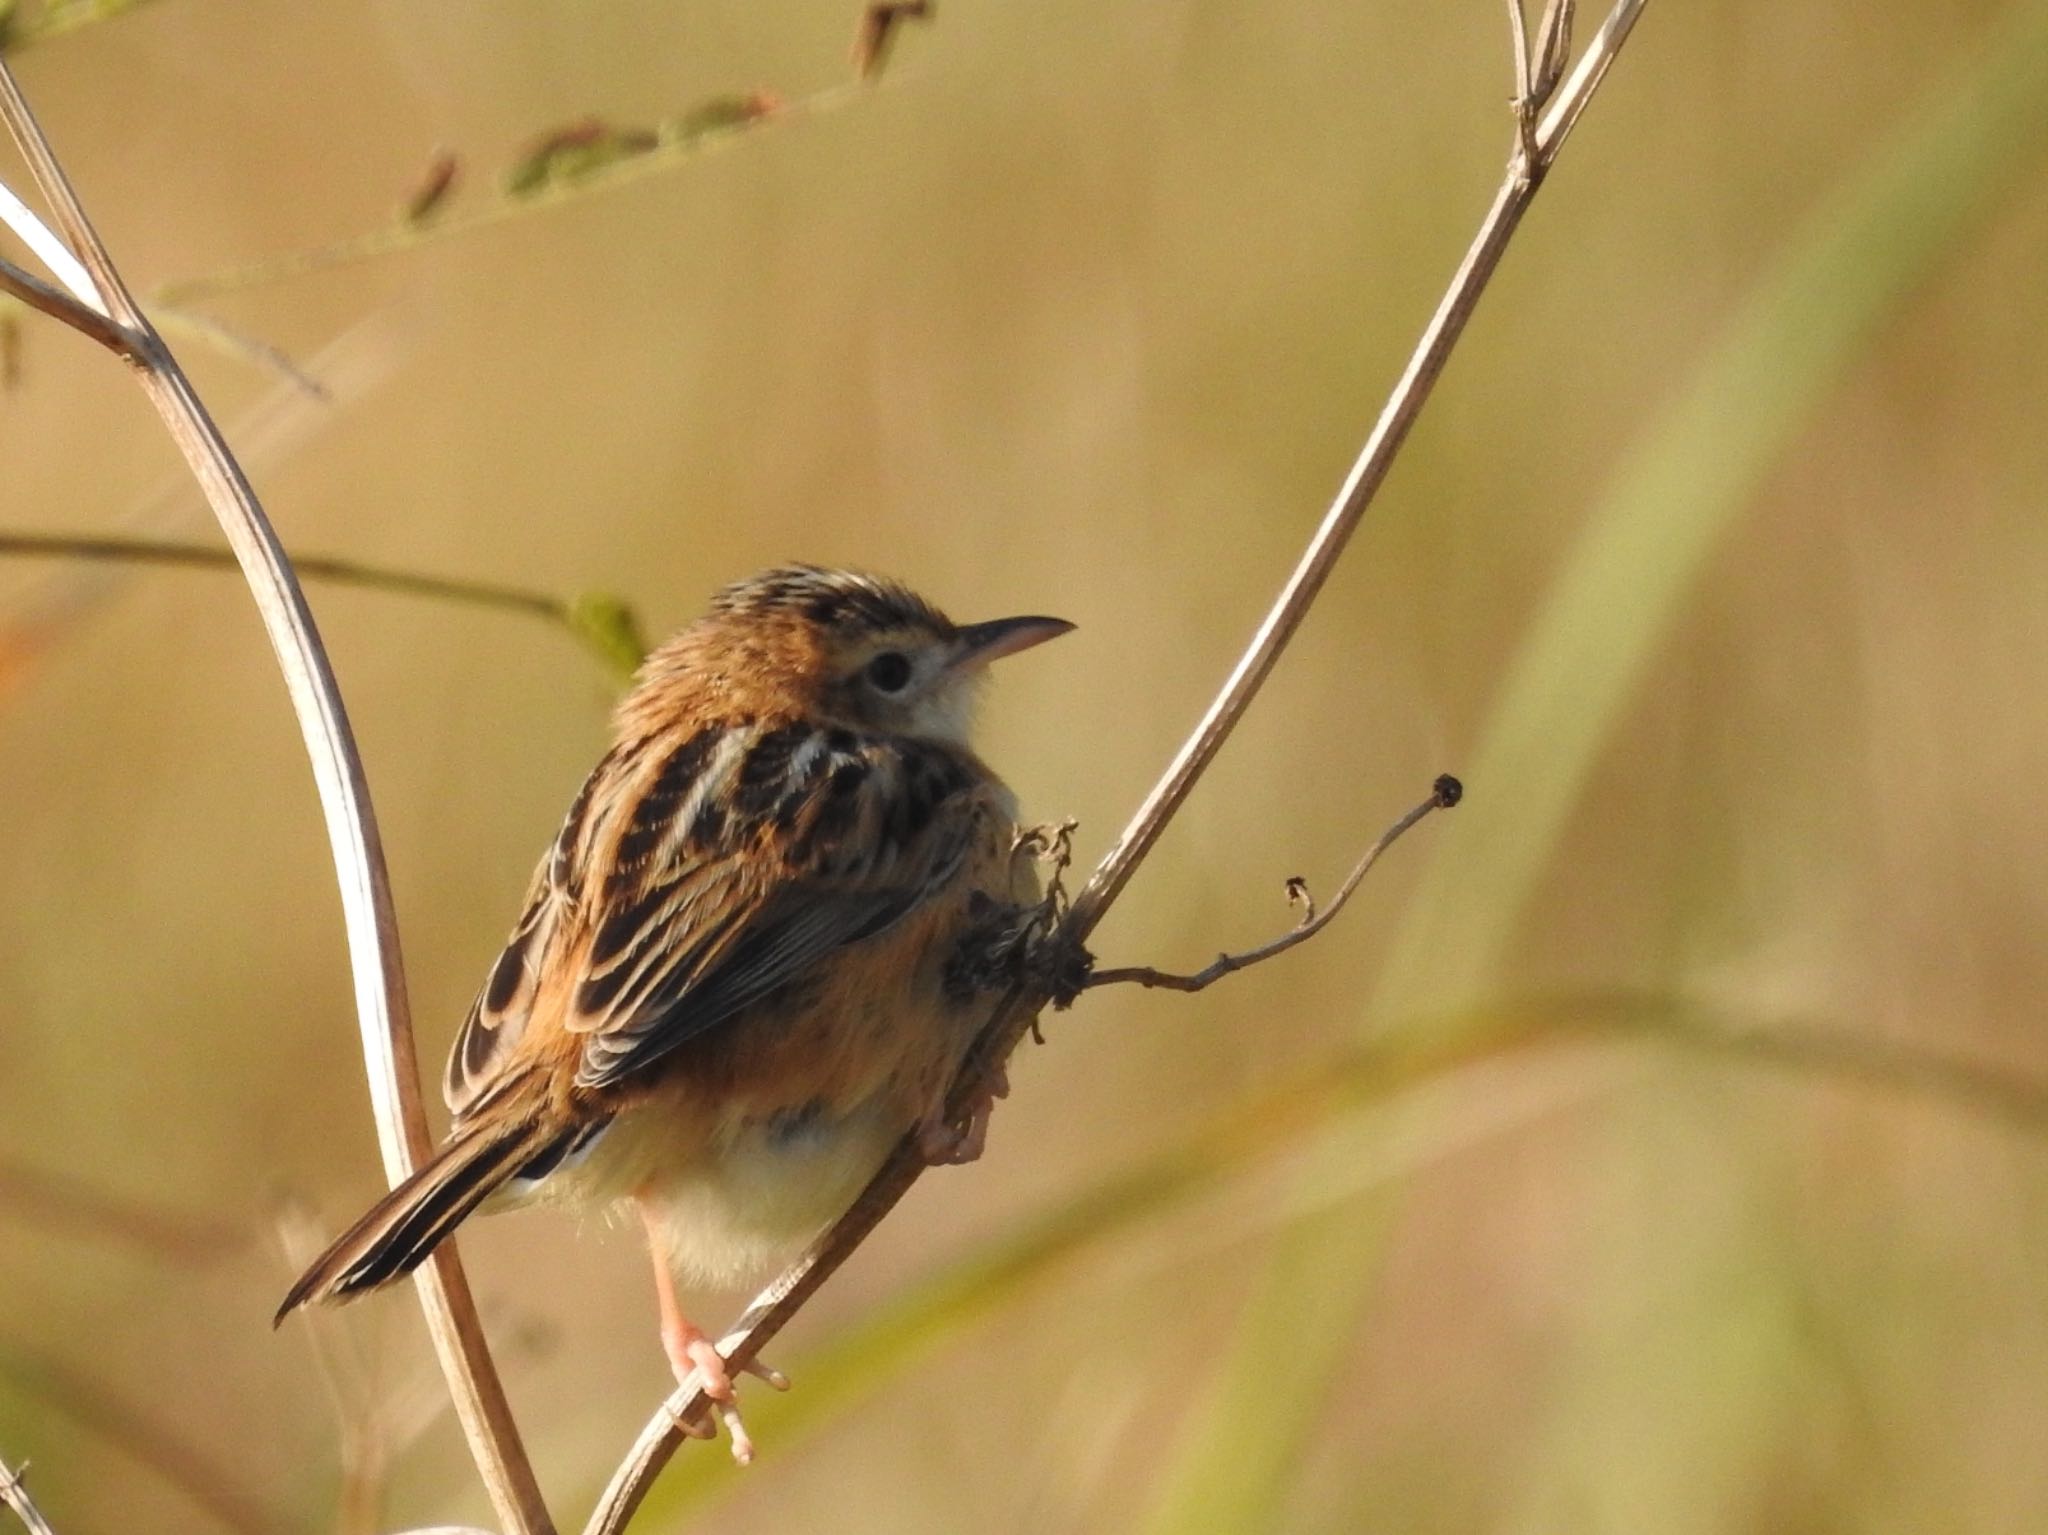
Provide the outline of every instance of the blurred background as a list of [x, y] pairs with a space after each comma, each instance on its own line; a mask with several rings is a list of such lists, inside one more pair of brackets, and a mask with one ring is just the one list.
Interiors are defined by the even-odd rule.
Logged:
[[[1405, 841], [1322, 939], [1195, 998], [1118, 988], [1048, 1020], [979, 1165], [930, 1177], [771, 1353], [798, 1387], [750, 1411], [764, 1459], [740, 1476], [717, 1447], [687, 1447], [640, 1526], [755, 1531], [2034, 1531], [2048, 1526], [2048, 1048], [2043, 1032], [2048, 646], [2048, 4], [1952, 0], [1859, 13], [1763, 0], [1655, 0], [1529, 217], [1384, 494], [1269, 689], [1097, 938], [1104, 961], [1190, 968], [1284, 927], [1288, 875], [1330, 891], [1366, 841], [1448, 769], [1470, 798]], [[1080, 631], [1002, 672], [984, 742], [1033, 815], [1077, 817], [1083, 866], [1107, 846], [1223, 676], [1341, 477], [1496, 185], [1510, 137], [1508, 28], [1499, 3], [945, 2], [867, 90], [848, 84], [854, 4], [156, 0], [52, 38], [21, 11], [10, 61], [134, 285], [171, 305], [170, 332], [293, 549], [564, 597], [610, 593], [662, 634], [728, 580], [793, 556], [896, 573], [963, 618], [1048, 610]], [[378, 1530], [488, 1518], [408, 1292], [270, 1331], [298, 1253], [379, 1186], [333, 876], [304, 754], [250, 603], [233, 575], [13, 555], [0, 577], [0, 1444], [59, 1529]], [[565, 803], [602, 747], [617, 676], [568, 628], [511, 611], [323, 583], [311, 595], [360, 732], [395, 879], [421, 1047], [435, 1070]], [[571, 1529], [667, 1386], [636, 1236], [538, 1214], [479, 1223], [462, 1241], [544, 1487]], [[112, 361], [54, 323], [18, 315], [0, 418], [0, 532], [216, 539], [156, 419]], [[575, 174], [661, 121], [722, 116], [759, 91], [784, 108], [597, 182]], [[397, 213], [444, 151], [461, 179], [408, 233]], [[317, 399], [204, 326], [274, 346], [325, 388]], [[348, 261], [293, 258], [366, 235]]]

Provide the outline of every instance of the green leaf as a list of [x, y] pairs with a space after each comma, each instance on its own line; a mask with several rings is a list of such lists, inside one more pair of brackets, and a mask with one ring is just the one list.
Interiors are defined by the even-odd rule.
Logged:
[[629, 681], [650, 650], [633, 607], [614, 594], [588, 591], [573, 598], [567, 610], [568, 623], [577, 636], [599, 657], [614, 675]]

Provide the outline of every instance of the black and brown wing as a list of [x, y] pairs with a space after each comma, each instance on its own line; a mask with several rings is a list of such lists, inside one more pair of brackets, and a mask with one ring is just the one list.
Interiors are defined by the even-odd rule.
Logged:
[[965, 754], [934, 743], [862, 736], [840, 729], [793, 724], [748, 732], [741, 747], [710, 754], [708, 781], [687, 823], [658, 836], [637, 817], [619, 831], [620, 845], [645, 855], [613, 860], [565, 1028], [585, 1037], [576, 1080], [587, 1089], [613, 1086], [801, 977], [833, 952], [878, 936], [919, 908], [958, 874], [970, 848], [980, 770]]
[[620, 793], [630, 787], [633, 757], [615, 746], [588, 775], [530, 881], [519, 920], [472, 1005], [450, 1053], [443, 1079], [444, 1099], [459, 1121], [500, 1084], [508, 1064], [518, 1059], [548, 965], [558, 963], [573, 940], [573, 915], [579, 899], [579, 878], [594, 829], [600, 831]]
[[706, 729], [658, 751], [616, 752], [594, 771], [534, 878], [520, 922], [473, 1006], [450, 1058], [445, 1091], [458, 1117], [476, 1108], [508, 1069], [533, 1057], [522, 1049], [538, 999], [549, 997], [543, 1029], [584, 1037], [575, 1080], [583, 1088], [611, 1087], [799, 977], [831, 952], [886, 932], [956, 875], [969, 848], [974, 789], [986, 775], [965, 753], [936, 743], [868, 736], [837, 728], [795, 723]]
[[660, 752], [616, 751], [594, 770], [532, 882], [521, 919], [468, 1016], [451, 1057], [444, 1087], [457, 1121], [435, 1159], [375, 1205], [308, 1268], [287, 1296], [278, 1318], [305, 1302], [344, 1299], [406, 1274], [498, 1187], [563, 1161], [602, 1127], [603, 1115], [563, 1116], [543, 1063], [563, 1059], [546, 1042], [563, 1034], [579, 1039], [574, 1085], [592, 1091], [616, 1086], [808, 972], [833, 952], [882, 934], [948, 885], [970, 852], [983, 776], [966, 755], [932, 743], [859, 737], [843, 730], [791, 725], [701, 731]]

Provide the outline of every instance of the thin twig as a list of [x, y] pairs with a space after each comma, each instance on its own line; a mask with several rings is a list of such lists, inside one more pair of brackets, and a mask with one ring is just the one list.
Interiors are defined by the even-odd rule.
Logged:
[[850, 57], [856, 79], [870, 81], [885, 71], [897, 35], [903, 23], [910, 20], [929, 20], [932, 9], [931, 0], [872, 0], [864, 6], [858, 22]]
[[[630, 677], [647, 650], [634, 609], [616, 598], [592, 592], [569, 600], [529, 589], [432, 575], [336, 557], [302, 554], [291, 557], [297, 576], [430, 599], [453, 601], [520, 613], [559, 625], [617, 675]], [[235, 554], [214, 545], [130, 536], [0, 532], [0, 555], [42, 556], [221, 570], [239, 569]]]
[[[293, 570], [300, 576], [429, 598], [462, 602], [522, 613], [567, 625], [571, 606], [566, 600], [528, 589], [431, 575], [342, 558], [303, 554], [292, 555]], [[0, 530], [0, 555], [42, 556], [213, 569], [232, 569], [237, 566], [234, 554], [215, 545], [141, 537], [5, 532]]]
[[62, 289], [48, 283], [8, 261], [0, 258], [0, 287], [29, 306], [83, 332], [97, 342], [131, 361], [135, 359], [136, 338], [103, 314], [79, 301]]
[[[340, 882], [366, 1056], [387, 1174], [395, 1184], [433, 1149], [421, 1098], [389, 884], [359, 755], [334, 678], [305, 599], [255, 494], [181, 369], [135, 302], [84, 212], [10, 71], [0, 60], [0, 109], [71, 251], [85, 268], [107, 314], [139, 339], [136, 376], [199, 481], [242, 565], [287, 683], [314, 768]], [[451, 1244], [418, 1273], [423, 1308], [470, 1446], [499, 1517], [511, 1535], [545, 1535], [553, 1529], [496, 1375], [467, 1284]]]
[[[291, 557], [298, 576], [427, 598], [467, 603], [530, 615], [557, 623], [570, 624], [570, 604], [564, 599], [528, 589], [433, 575], [342, 558], [301, 553]], [[0, 532], [0, 555], [40, 556], [224, 570], [238, 568], [233, 553], [214, 545], [144, 537]]]
[[1252, 641], [1189, 739], [1075, 900], [1070, 924], [1077, 940], [1086, 939], [1235, 726], [1308, 611], [1384, 479], [1546, 171], [1628, 33], [1646, 0], [1619, 0], [1589, 51], [1540, 123], [1533, 181], [1510, 171], [1335, 500]]
[[1573, 6], [1566, 0], [1546, 0], [1545, 9], [1539, 21], [1531, 60], [1535, 95], [1539, 100], [1549, 99], [1568, 64], [1571, 45]]
[[[1636, 21], [1647, 0], [1617, 0], [1587, 52], [1540, 116], [1533, 160], [1524, 164], [1519, 142], [1493, 203], [1348, 476], [1296, 568], [1200, 722], [1069, 908], [1056, 939], [1070, 952], [1077, 951], [1121, 892], [1236, 725], [1308, 611], [1377, 491], [1537, 189]], [[797, 1262], [763, 1291], [719, 1344], [736, 1368], [749, 1362], [863, 1241], [925, 1171], [915, 1135], [900, 1143], [855, 1203]], [[652, 1417], [616, 1472], [586, 1527], [586, 1535], [618, 1535], [681, 1440], [676, 1423], [703, 1417], [706, 1397], [678, 1389]], [[1048, 973], [1017, 983], [1003, 995], [969, 1053], [947, 1103], [950, 1114], [964, 1117], [1048, 1002], [1064, 989], [1061, 978]]]
[[1532, 65], [1523, 0], [1507, 0], [1515, 86], [1512, 102], [1520, 141], [1519, 154], [1526, 163], [1535, 159], [1535, 111], [1536, 91], [1532, 76]]
[[[1543, 169], [1552, 163], [1611, 68], [1648, 0], [1617, 0], [1561, 89], [1544, 97], [1548, 104], [1538, 128], [1538, 159]], [[1571, 0], [1554, 0], [1560, 11], [1555, 35], [1567, 47], [1572, 31], [1575, 7]]]
[[44, 1518], [28, 1493], [24, 1480], [27, 1469], [26, 1462], [19, 1470], [11, 1469], [0, 1460], [0, 1502], [13, 1511], [32, 1535], [55, 1535], [53, 1528]]
[[195, 310], [157, 306], [152, 317], [160, 332], [185, 333], [225, 356], [254, 367], [274, 373], [312, 400], [324, 404], [332, 404], [332, 394], [327, 384], [304, 369], [280, 346], [240, 331], [214, 317]]
[[1305, 882], [1297, 877], [1288, 881], [1288, 897], [1303, 909], [1295, 926], [1281, 936], [1246, 951], [1222, 953], [1203, 970], [1186, 975], [1142, 966], [1092, 970], [1084, 983], [1088, 989], [1111, 984], [1128, 983], [1189, 993], [1201, 991], [1224, 977], [1277, 956], [1315, 936], [1339, 914], [1381, 855], [1400, 837], [1434, 810], [1454, 807], [1463, 795], [1459, 780], [1446, 774], [1437, 778], [1430, 796], [1406, 812], [1370, 845], [1344, 881], [1326, 909], [1318, 910]]
[[80, 305], [103, 316], [110, 312], [90, 275], [74, 253], [9, 187], [0, 183], [0, 219], [37, 257], [65, 291]]
[[699, 127], [690, 125], [688, 115], [652, 132], [655, 139], [646, 148], [596, 164], [568, 178], [546, 180], [528, 190], [502, 191], [490, 201], [470, 206], [436, 205], [427, 217], [409, 216], [404, 209], [389, 223], [331, 243], [159, 286], [149, 295], [154, 303], [180, 305], [362, 263], [447, 239], [677, 168], [686, 162], [730, 147], [768, 125], [790, 125], [852, 105], [874, 88], [872, 81], [835, 85], [793, 102], [767, 99], [760, 110]]
[[[277, 374], [305, 396], [322, 403], [331, 403], [332, 393], [326, 384], [298, 365], [281, 347], [241, 332], [198, 311], [178, 311], [159, 306], [153, 315], [160, 332], [184, 333], [227, 358]], [[0, 258], [0, 291], [95, 338], [102, 344], [133, 361], [137, 339], [89, 307], [76, 303], [66, 294]], [[3, 381], [11, 389], [18, 381], [18, 366], [10, 364]], [[0, 323], [11, 323], [14, 317], [12, 304], [0, 306]]]

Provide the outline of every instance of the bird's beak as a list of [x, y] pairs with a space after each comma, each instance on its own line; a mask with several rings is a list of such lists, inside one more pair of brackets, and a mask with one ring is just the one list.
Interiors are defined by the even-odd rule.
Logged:
[[954, 652], [947, 669], [958, 672], [975, 670], [991, 662], [1068, 633], [1076, 626], [1062, 619], [1042, 616], [1024, 616], [995, 620], [964, 626], [957, 631]]

